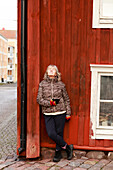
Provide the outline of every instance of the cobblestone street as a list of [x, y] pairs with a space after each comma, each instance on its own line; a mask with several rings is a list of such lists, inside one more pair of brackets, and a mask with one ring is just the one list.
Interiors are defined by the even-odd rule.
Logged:
[[73, 159], [69, 161], [70, 160], [63, 159], [59, 162], [54, 162], [50, 159], [46, 159], [40, 160], [41, 159], [27, 160], [17, 159], [17, 161], [12, 160], [14, 159], [7, 160], [4, 162], [0, 162], [0, 170], [33, 170], [87, 170], [85, 169], [92, 170], [113, 170], [113, 161], [104, 159], [99, 160], [97, 159], [89, 159], [85, 157], [81, 157], [80, 159], [74, 158]]
[[17, 113], [17, 84], [3, 84], [5, 85], [0, 85], [0, 159], [6, 158], [8, 155], [12, 155], [16, 154], [16, 150], [17, 136], [17, 119], [16, 121]]

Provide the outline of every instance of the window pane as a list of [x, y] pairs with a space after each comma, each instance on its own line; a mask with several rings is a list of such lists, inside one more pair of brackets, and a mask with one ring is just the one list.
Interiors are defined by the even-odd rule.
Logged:
[[113, 126], [113, 103], [110, 103], [106, 102], [108, 103], [102, 102], [100, 104], [100, 108], [99, 121], [99, 125], [102, 126]]
[[103, 10], [103, 16], [108, 16], [109, 17], [113, 16], [113, 0], [102, 0]]
[[101, 76], [101, 80], [100, 91], [100, 99], [103, 100], [113, 100], [113, 76]]

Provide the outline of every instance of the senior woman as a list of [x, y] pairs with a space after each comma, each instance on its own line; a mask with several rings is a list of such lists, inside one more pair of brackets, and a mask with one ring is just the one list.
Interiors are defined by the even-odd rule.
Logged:
[[67, 153], [67, 158], [68, 160], [72, 159], [73, 151], [73, 145], [69, 145], [64, 141], [63, 136], [63, 132], [65, 123], [65, 119], [69, 120], [71, 117], [70, 101], [67, 93], [65, 85], [61, 80], [61, 75], [58, 70], [58, 68], [54, 65], [49, 65], [47, 68], [47, 69], [44, 76], [44, 80], [40, 82], [39, 87], [37, 98], [37, 102], [42, 106], [42, 112], [44, 115], [45, 122], [46, 128], [48, 135], [56, 144], [55, 157], [54, 155], [53, 161], [56, 162], [60, 161], [61, 157], [62, 159], [61, 151], [62, 149], [66, 151]]

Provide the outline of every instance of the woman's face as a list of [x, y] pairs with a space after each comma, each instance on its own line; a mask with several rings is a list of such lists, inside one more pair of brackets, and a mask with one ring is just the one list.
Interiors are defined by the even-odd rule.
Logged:
[[51, 67], [48, 68], [48, 75], [49, 77], [53, 77], [56, 76], [56, 69], [55, 68], [51, 66]]

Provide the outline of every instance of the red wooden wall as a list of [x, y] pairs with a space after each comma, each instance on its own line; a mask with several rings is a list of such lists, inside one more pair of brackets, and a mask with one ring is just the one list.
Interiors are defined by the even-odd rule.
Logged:
[[[41, 50], [40, 59], [40, 80], [42, 80], [46, 68], [49, 64], [53, 64], [57, 65], [59, 69], [62, 74], [62, 80], [66, 85], [67, 89], [71, 102], [72, 113], [72, 117], [69, 123], [66, 123], [64, 137], [69, 144], [74, 143], [75, 148], [86, 149], [112, 149], [110, 148], [101, 148], [104, 147], [109, 147], [113, 146], [113, 142], [109, 140], [91, 140], [89, 136], [90, 134], [90, 101], [91, 89], [90, 91], [91, 84], [90, 65], [91, 63], [98, 64], [113, 64], [113, 29], [92, 29], [92, 20], [93, 4], [93, 0], [89, 1], [83, 0], [41, 0], [41, 45], [40, 52]], [[43, 117], [41, 113], [41, 146], [54, 146], [52, 141], [48, 137], [46, 133]]]
[[[41, 146], [54, 147], [54, 143], [47, 135], [44, 122], [43, 116], [40, 112], [40, 119], [41, 121], [39, 126], [39, 115], [38, 105], [35, 99], [37, 93], [39, 81], [39, 75], [41, 81], [48, 65], [50, 64], [54, 64], [58, 66], [59, 70], [62, 74], [62, 80], [66, 85], [69, 96], [71, 101], [72, 115], [71, 120], [67, 123], [66, 123], [64, 135], [65, 140], [70, 144], [74, 144], [74, 147], [78, 149], [110, 150], [112, 150], [113, 142], [112, 140], [91, 140], [90, 135], [90, 107], [91, 83], [90, 64], [113, 64], [113, 29], [92, 29], [92, 22], [93, 0], [39, 0], [29, 0], [28, 3], [28, 48], [27, 46], [28, 52], [27, 58], [28, 62], [27, 83], [28, 92], [27, 111], [28, 118], [26, 123], [31, 123], [30, 126], [27, 124], [27, 135], [30, 137], [27, 137], [27, 150], [34, 139], [33, 133], [36, 134], [38, 141], [39, 139], [39, 134], [41, 137]], [[20, 109], [20, 97], [20, 89], [19, 87], [20, 83], [20, 79], [19, 75], [20, 71], [20, 68], [18, 68], [18, 110]], [[20, 125], [20, 115], [18, 111], [18, 130]], [[36, 127], [38, 131], [40, 127], [41, 136], [34, 128]], [[34, 119], [38, 122], [37, 124], [33, 124]], [[34, 143], [39, 146], [39, 141], [37, 144], [35, 139]], [[21, 34], [19, 29], [18, 36]], [[17, 142], [19, 143], [19, 137]], [[17, 61], [20, 63], [20, 60]]]

